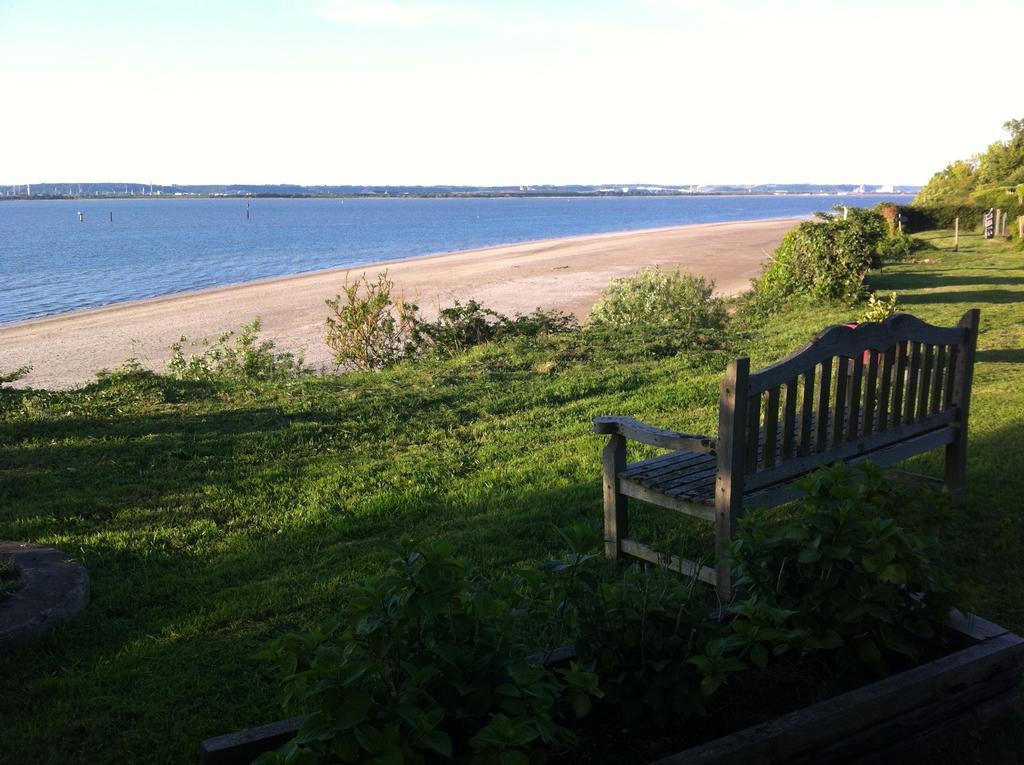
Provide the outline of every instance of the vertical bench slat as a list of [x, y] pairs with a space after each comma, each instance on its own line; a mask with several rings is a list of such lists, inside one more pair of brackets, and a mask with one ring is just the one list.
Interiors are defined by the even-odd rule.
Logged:
[[854, 358], [849, 399], [849, 423], [847, 433], [847, 440], [855, 440], [859, 434], [862, 398], [863, 362], [863, 354], [859, 354]]
[[940, 411], [942, 396], [942, 392], [945, 380], [946, 346], [941, 344], [938, 348], [935, 364], [935, 368], [929, 406], [929, 414], [934, 414]]
[[787, 460], [793, 457], [794, 450], [794, 440], [796, 413], [796, 402], [798, 395], [798, 378], [794, 378], [786, 383], [786, 393], [782, 432], [782, 459]]
[[749, 397], [745, 444], [746, 448], [744, 473], [755, 473], [758, 468], [758, 459], [760, 432], [761, 402], [762, 397], [761, 393]]
[[893, 402], [890, 419], [893, 426], [897, 425], [902, 422], [903, 414], [903, 397], [906, 385], [907, 355], [907, 342], [900, 342], [897, 346], [897, 354], [895, 371], [892, 382]]
[[798, 452], [799, 456], [807, 456], [810, 452], [813, 441], [813, 435], [812, 431], [813, 423], [815, 378], [815, 368], [813, 365], [804, 375], [804, 384], [801, 412], [800, 442]]
[[872, 351], [868, 358], [868, 370], [865, 393], [863, 432], [865, 436], [869, 436], [873, 432], [876, 409], [878, 376], [878, 354]]
[[935, 351], [934, 346], [927, 343], [924, 347], [923, 362], [920, 377], [917, 408], [917, 419], [924, 419], [927, 415], [927, 409], [931, 391], [932, 377]]
[[775, 463], [776, 448], [778, 433], [777, 427], [780, 395], [780, 386], [774, 386], [768, 392], [764, 423], [764, 469], [772, 468]]
[[848, 408], [847, 394], [848, 382], [848, 371], [849, 359], [840, 355], [837, 360], [835, 403], [832, 415], [832, 446], [842, 443], [844, 431], [844, 422]]
[[916, 399], [921, 366], [921, 342], [910, 342], [910, 361], [906, 381], [906, 387], [904, 403], [904, 414], [903, 421], [908, 424], [915, 420]]
[[817, 427], [815, 451], [821, 453], [827, 446], [827, 439], [830, 403], [830, 391], [832, 371], [832, 359], [828, 358], [821, 362], [821, 371], [818, 394], [817, 417]]
[[883, 358], [883, 364], [879, 397], [878, 430], [885, 430], [888, 424], [890, 398], [896, 355], [896, 349], [894, 345], [886, 351]]
[[946, 409], [952, 406], [956, 382], [957, 363], [959, 352], [959, 346], [955, 345], [950, 345], [946, 368], [946, 380], [943, 398], [943, 408]]

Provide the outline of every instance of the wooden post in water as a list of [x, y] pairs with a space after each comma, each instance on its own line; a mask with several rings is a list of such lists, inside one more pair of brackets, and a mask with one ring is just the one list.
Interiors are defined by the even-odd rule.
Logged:
[[109, 222], [112, 222], [112, 211], [110, 211], [108, 215], [109, 215]]
[[958, 253], [959, 231], [959, 217], [956, 217], [954, 223], [954, 236], [953, 251]]
[[247, 220], [251, 219], [250, 203], [248, 202], [247, 201], [246, 210], [246, 218]]

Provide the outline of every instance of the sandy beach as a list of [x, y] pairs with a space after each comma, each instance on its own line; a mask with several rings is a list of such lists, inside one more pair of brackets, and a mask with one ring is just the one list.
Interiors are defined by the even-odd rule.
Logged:
[[539, 307], [566, 310], [583, 319], [609, 281], [654, 264], [714, 278], [719, 294], [728, 295], [743, 291], [785, 234], [799, 219], [691, 225], [665, 229], [563, 238], [338, 269], [121, 304], [0, 326], [0, 372], [28, 365], [33, 371], [17, 385], [52, 389], [71, 388], [91, 381], [98, 370], [115, 368], [130, 357], [150, 368], [161, 369], [169, 355], [168, 346], [184, 334], [193, 339], [211, 338], [258, 317], [264, 322], [261, 337], [273, 340], [280, 350], [304, 350], [307, 361], [317, 366], [329, 366], [332, 359], [323, 341], [325, 300], [337, 294], [346, 275], [372, 274], [387, 269], [397, 288], [429, 314], [454, 301], [474, 298], [484, 305], [505, 313], [526, 312]]

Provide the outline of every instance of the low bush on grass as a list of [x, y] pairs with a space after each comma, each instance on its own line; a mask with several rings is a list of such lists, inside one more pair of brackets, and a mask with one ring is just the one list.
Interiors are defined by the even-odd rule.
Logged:
[[829, 215], [822, 220], [803, 222], [787, 233], [760, 277], [755, 281], [754, 289], [758, 298], [769, 303], [780, 301], [794, 295], [809, 295], [820, 301], [852, 300], [857, 296], [868, 270], [877, 263], [879, 245], [888, 237], [888, 228], [883, 216], [876, 211], [851, 208], [847, 219]]
[[574, 316], [557, 311], [537, 309], [529, 314], [517, 314], [511, 317], [484, 307], [472, 299], [463, 304], [457, 301], [451, 306], [440, 310], [437, 320], [430, 322], [418, 320], [415, 327], [415, 352], [419, 354], [433, 353], [443, 357], [451, 357], [480, 344], [516, 337], [534, 338], [547, 335], [576, 331], [578, 327]]
[[[238, 332], [232, 331], [223, 332], [215, 342], [205, 338], [198, 343], [192, 343], [185, 335], [170, 346], [171, 356], [166, 365], [166, 374], [173, 379], [196, 381], [223, 379], [275, 380], [290, 378], [310, 371], [305, 365], [301, 355], [276, 352], [274, 343], [268, 340], [260, 341], [261, 321], [257, 318], [242, 326]], [[202, 352], [186, 355], [185, 348], [191, 344], [202, 348]]]
[[898, 524], [894, 513], [916, 506], [941, 521], [943, 501], [938, 493], [911, 492], [888, 481], [877, 467], [867, 464], [851, 468], [839, 464], [813, 472], [798, 484], [807, 494], [781, 515], [753, 514], [742, 520], [732, 550], [738, 588], [745, 593], [731, 629], [749, 644], [751, 660], [762, 666], [769, 657], [794, 649], [800, 653], [815, 653], [839, 672], [865, 667], [880, 674], [887, 673], [891, 657], [897, 653], [916, 662], [921, 641], [935, 637], [959, 594], [942, 563], [936, 538], [913, 535]]
[[909, 258], [912, 253], [922, 248], [922, 241], [897, 231], [882, 239], [877, 246], [878, 259], [883, 263], [899, 263]]
[[678, 269], [666, 272], [655, 266], [635, 275], [614, 280], [604, 291], [588, 316], [588, 327], [599, 329], [618, 329], [634, 327], [657, 327], [670, 328], [691, 345], [703, 342], [723, 329], [728, 318], [723, 301], [713, 295], [715, 282], [704, 277], [681, 273]]
[[336, 365], [341, 369], [380, 370], [404, 360], [430, 355], [450, 357], [484, 343], [515, 337], [536, 337], [574, 331], [579, 328], [573, 316], [558, 311], [538, 309], [531, 313], [510, 317], [488, 308], [473, 300], [443, 308], [434, 321], [425, 321], [418, 306], [398, 295], [386, 272], [380, 272], [373, 281], [365, 275], [354, 281], [346, 281], [340, 294], [326, 302], [331, 312], [326, 320], [326, 343], [333, 353]]
[[11, 402], [8, 399], [8, 393], [12, 398], [17, 395], [5, 387], [6, 384], [20, 380], [30, 372], [31, 368], [27, 366], [8, 372], [0, 372], [0, 414], [12, 406]]
[[325, 301], [331, 312], [326, 321], [326, 343], [333, 353], [336, 366], [360, 370], [376, 370], [390, 366], [415, 352], [414, 331], [418, 315], [418, 306], [394, 295], [394, 286], [386, 271], [379, 273], [372, 282], [365, 274], [351, 282], [347, 277], [339, 295]]

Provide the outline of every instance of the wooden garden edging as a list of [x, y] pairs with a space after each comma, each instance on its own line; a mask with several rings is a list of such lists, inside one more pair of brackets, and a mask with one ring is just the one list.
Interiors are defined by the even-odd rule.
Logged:
[[[953, 612], [947, 626], [977, 642], [973, 645], [923, 665], [758, 725], [658, 760], [654, 765], [708, 765], [717, 764], [782, 765], [885, 762], [928, 751], [995, 717], [1010, 712], [1017, 703], [1024, 669], [1024, 638], [979, 617]], [[205, 740], [200, 744], [199, 759], [200, 765], [239, 765], [280, 746], [297, 733], [303, 718], [299, 717]]]
[[980, 642], [931, 662], [742, 731], [658, 760], [654, 765], [711, 765], [718, 762], [742, 765], [795, 765], [802, 763], [874, 763], [896, 761], [934, 748], [957, 738], [975, 726], [1013, 710], [1019, 700], [1024, 664], [1024, 638], [981, 618], [953, 612], [949, 627]]
[[[908, 314], [897, 314], [879, 323], [830, 326], [803, 348], [765, 368], [751, 372], [748, 358], [737, 359], [728, 366], [721, 384], [718, 436], [694, 435], [656, 428], [624, 416], [595, 417], [594, 432], [610, 436], [603, 452], [605, 554], [611, 558], [626, 555], [662, 565], [715, 586], [724, 602], [731, 598], [731, 570], [723, 556], [741, 515], [747, 510], [768, 507], [794, 499], [802, 493], [793, 482], [818, 467], [839, 461], [854, 463], [869, 460], [884, 467], [936, 448], [945, 448], [945, 484], [957, 505], [963, 504], [970, 395], [980, 312], [971, 308], [955, 327], [936, 327]], [[664, 555], [629, 535], [627, 498], [636, 498], [714, 523], [716, 566]], [[626, 464], [626, 441], [634, 441], [671, 451], [633, 464]], [[903, 479], [935, 480], [905, 473]]]

